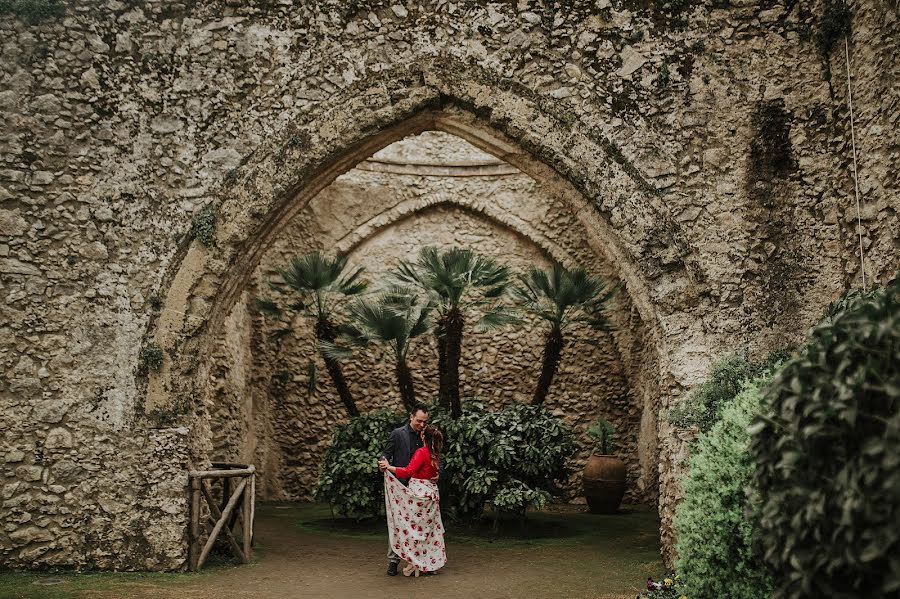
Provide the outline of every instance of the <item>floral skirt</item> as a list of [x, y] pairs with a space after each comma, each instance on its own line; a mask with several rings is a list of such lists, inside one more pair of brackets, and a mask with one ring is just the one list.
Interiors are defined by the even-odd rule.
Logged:
[[419, 568], [423, 572], [436, 571], [446, 563], [446, 555], [444, 541], [444, 529], [440, 514], [439, 493], [436, 485], [430, 481], [421, 479], [410, 479], [408, 487], [403, 485], [392, 473], [386, 471], [384, 480], [386, 511], [390, 546], [398, 557]]

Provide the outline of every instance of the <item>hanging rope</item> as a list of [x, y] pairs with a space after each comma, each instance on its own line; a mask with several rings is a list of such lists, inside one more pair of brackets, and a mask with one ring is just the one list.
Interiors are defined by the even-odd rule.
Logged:
[[849, 43], [846, 35], [844, 39], [847, 77], [847, 83], [848, 103], [850, 115], [850, 121], [851, 137], [853, 160], [853, 174], [855, 189], [856, 206], [858, 225], [859, 247], [862, 287], [865, 292], [867, 289], [864, 261], [863, 238], [861, 220], [860, 195], [859, 189], [857, 165], [857, 155], [855, 143], [855, 130], [850, 69]]

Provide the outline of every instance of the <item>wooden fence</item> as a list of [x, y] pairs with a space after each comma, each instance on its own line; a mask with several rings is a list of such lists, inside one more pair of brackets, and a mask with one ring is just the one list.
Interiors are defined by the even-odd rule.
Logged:
[[[251, 465], [224, 463], [212, 463], [211, 470], [189, 471], [190, 507], [189, 550], [189, 571], [198, 571], [204, 564], [217, 538], [223, 533], [234, 554], [243, 563], [248, 563], [251, 557], [255, 503], [255, 467]], [[213, 484], [221, 480], [221, 503], [217, 502], [213, 490]], [[241, 544], [236, 538], [233, 530], [239, 517], [241, 522]], [[207, 533], [206, 542], [201, 546], [202, 537], [201, 530]], [[206, 510], [201, 503], [201, 497], [205, 500]]]

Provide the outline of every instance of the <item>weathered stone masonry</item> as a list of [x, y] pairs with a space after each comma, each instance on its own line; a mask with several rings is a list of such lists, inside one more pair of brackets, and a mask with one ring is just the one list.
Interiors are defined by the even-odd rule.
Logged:
[[[229, 319], [268, 248], [317, 193], [363, 158], [408, 135], [432, 128], [458, 135], [553, 189], [603, 263], [613, 266], [645, 334], [635, 351], [642, 359], [652, 420], [641, 424], [658, 430], [659, 505], [667, 549], [683, 443], [665, 422], [665, 410], [701, 378], [717, 354], [746, 345], [758, 353], [800, 338], [828, 301], [859, 280], [844, 58], [838, 50], [823, 59], [813, 41], [820, 2], [684, 2], [679, 14], [667, 16], [643, 2], [389, 3], [144, 1], [68, 2], [65, 13], [34, 24], [0, 15], [0, 273], [3, 310], [0, 329], [0, 564], [22, 566], [177, 569], [185, 562], [186, 470], [212, 457], [212, 369], [222, 336], [243, 326]], [[869, 279], [883, 283], [897, 271], [900, 80], [898, 7], [888, 0], [852, 1], [851, 53], [866, 268]], [[190, 239], [191, 217], [206, 205], [216, 208], [214, 245]], [[147, 371], [138, 357], [153, 342], [165, 351], [161, 371]]]

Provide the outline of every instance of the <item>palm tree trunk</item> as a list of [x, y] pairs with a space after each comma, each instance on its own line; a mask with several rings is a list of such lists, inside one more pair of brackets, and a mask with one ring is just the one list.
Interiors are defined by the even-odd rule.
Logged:
[[450, 397], [447, 385], [447, 369], [446, 332], [443, 322], [439, 321], [435, 329], [435, 335], [438, 351], [438, 371], [439, 379], [438, 402], [440, 406], [449, 409], [450, 407]]
[[459, 384], [459, 368], [461, 357], [461, 349], [463, 333], [464, 318], [457, 308], [453, 308], [447, 314], [445, 322], [447, 379], [446, 383], [450, 404], [452, 418], [458, 418], [462, 415]]
[[[361, 415], [352, 396], [343, 373], [340, 363], [336, 360], [323, 356], [327, 370], [338, 393], [340, 399], [351, 417], [355, 417]], [[334, 342], [335, 338], [334, 327], [327, 319], [318, 319], [315, 328], [315, 333], [318, 340], [323, 341]]]
[[561, 355], [565, 342], [561, 331], [554, 329], [547, 333], [542, 359], [542, 369], [532, 401], [532, 405], [541, 405], [545, 400], [561, 359]]
[[414, 387], [413, 381], [410, 369], [404, 360], [398, 359], [396, 363], [396, 372], [397, 380], [402, 400], [407, 410], [411, 412], [416, 403]]

